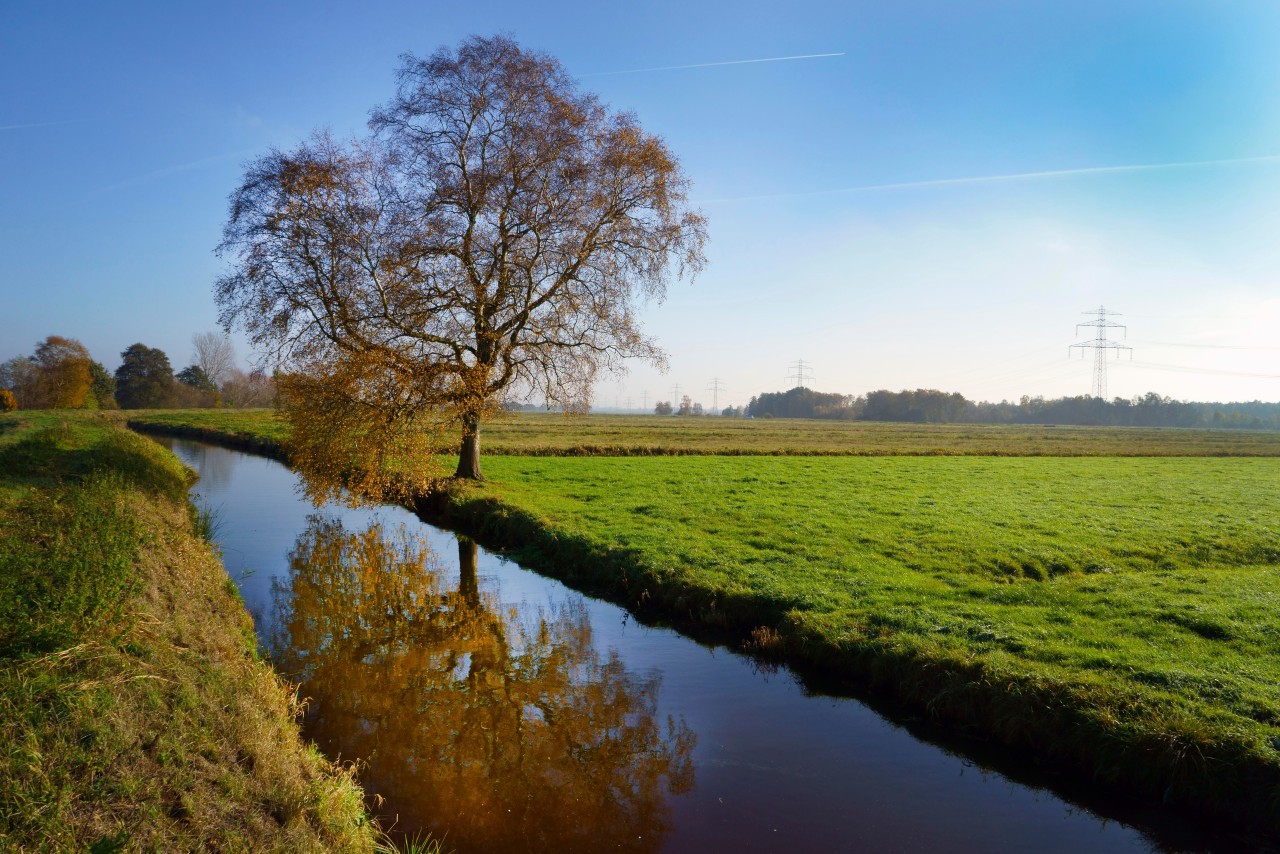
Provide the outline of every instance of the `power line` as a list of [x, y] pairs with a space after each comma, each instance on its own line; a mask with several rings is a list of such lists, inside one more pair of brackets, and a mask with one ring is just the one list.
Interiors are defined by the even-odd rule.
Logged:
[[1103, 305], [1097, 310], [1083, 313], [1096, 316], [1094, 320], [1076, 324], [1076, 333], [1082, 327], [1094, 327], [1097, 331], [1094, 339], [1070, 345], [1069, 352], [1076, 347], [1081, 348], [1082, 359], [1086, 349], [1092, 349], [1094, 353], [1093, 397], [1104, 401], [1107, 396], [1106, 352], [1115, 351], [1118, 358], [1120, 350], [1128, 350], [1132, 359], [1132, 348], [1115, 342], [1109, 341], [1107, 337], [1107, 330], [1113, 328], [1124, 329], [1127, 338], [1127, 327], [1107, 320], [1108, 315], [1118, 316], [1118, 313], [1107, 311]]
[[1132, 362], [1134, 367], [1145, 369], [1159, 370], [1173, 372], [1207, 374], [1215, 375], [1270, 379], [1280, 379], [1280, 374], [1270, 374], [1224, 370], [1189, 366], [1171, 365], [1139, 361]]
[[1137, 341], [1134, 343], [1156, 346], [1187, 348], [1256, 351], [1280, 351], [1280, 347], [1269, 346], [1232, 345], [1222, 344], [1169, 342], [1157, 341]]

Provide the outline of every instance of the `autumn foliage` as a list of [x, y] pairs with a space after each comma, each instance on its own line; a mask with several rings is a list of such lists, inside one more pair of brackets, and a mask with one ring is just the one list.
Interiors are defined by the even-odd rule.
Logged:
[[0, 386], [9, 388], [19, 405], [22, 409], [62, 409], [91, 408], [97, 405], [91, 393], [95, 366], [83, 344], [75, 339], [52, 335], [38, 343], [31, 357], [19, 357], [0, 365]]
[[498, 38], [473, 38], [425, 59], [405, 58], [394, 98], [373, 113], [370, 138], [344, 143], [320, 133], [291, 152], [273, 151], [252, 163], [235, 194], [219, 251], [235, 261], [216, 289], [224, 326], [242, 325], [254, 343], [282, 366], [281, 401], [303, 464], [333, 456], [341, 467], [400, 431], [398, 452], [424, 443], [416, 434], [427, 424], [461, 436], [458, 477], [480, 478], [480, 425], [512, 394], [538, 394], [567, 408], [584, 408], [599, 372], [621, 370], [624, 358], [639, 357], [662, 365], [664, 354], [637, 325], [638, 302], [663, 298], [669, 275], [694, 274], [702, 265], [706, 220], [687, 206], [688, 182], [673, 154], [629, 114], [611, 112], [592, 95], [581, 92], [555, 59]]
[[459, 538], [457, 576], [446, 573], [422, 536], [376, 524], [364, 530], [348, 530], [338, 521], [314, 517], [289, 554], [289, 573], [277, 589], [273, 662], [313, 700], [307, 711], [307, 733], [330, 755], [368, 757], [368, 779], [377, 780], [387, 799], [381, 814], [396, 817], [406, 829], [423, 828], [479, 851], [654, 851], [672, 825], [670, 796], [689, 791], [696, 781], [691, 760], [697, 737], [684, 721], [662, 716], [658, 704], [659, 676], [626, 668], [616, 655], [597, 650], [586, 610], [579, 603], [556, 607], [510, 606], [479, 582], [475, 542]]
[[341, 500], [353, 505], [365, 500], [399, 501], [428, 492], [447, 473], [433, 454], [445, 425], [432, 410], [398, 409], [366, 405], [365, 399], [376, 382], [395, 382], [395, 375], [375, 370], [376, 360], [366, 368], [357, 354], [331, 369], [279, 375], [276, 382], [281, 411], [287, 414], [291, 436], [288, 445], [290, 463], [307, 476], [302, 480], [308, 496], [316, 501]]

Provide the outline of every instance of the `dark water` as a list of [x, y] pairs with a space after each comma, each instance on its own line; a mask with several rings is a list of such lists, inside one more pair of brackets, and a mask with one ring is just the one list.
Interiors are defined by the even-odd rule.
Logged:
[[[327, 755], [364, 762], [361, 782], [381, 803], [371, 807], [399, 831], [430, 830], [459, 851], [1128, 851], [1227, 848], [1166, 827], [1145, 833], [921, 740], [853, 699], [808, 695], [786, 670], [770, 672], [742, 656], [701, 645], [670, 630], [644, 627], [615, 606], [591, 599], [424, 523], [402, 509], [314, 508], [295, 493], [295, 474], [274, 461], [177, 439], [170, 447], [202, 476], [192, 492], [216, 513], [218, 542], [273, 661], [310, 699], [304, 727]], [[1144, 814], [1107, 810], [1139, 821]]]

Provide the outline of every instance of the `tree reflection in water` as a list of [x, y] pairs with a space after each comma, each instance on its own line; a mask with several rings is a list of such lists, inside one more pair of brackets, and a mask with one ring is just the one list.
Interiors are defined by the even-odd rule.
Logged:
[[694, 777], [690, 756], [696, 737], [681, 720], [655, 721], [660, 675], [629, 672], [613, 650], [604, 658], [593, 648], [591, 627], [582, 600], [552, 607], [504, 606], [477, 586], [475, 543], [460, 539], [458, 588], [449, 590], [424, 538], [376, 524], [361, 533], [346, 531], [340, 521], [313, 516], [290, 555], [290, 575], [275, 586], [276, 634], [271, 640], [274, 663], [310, 697], [304, 726], [327, 755], [365, 762], [361, 777], [367, 792], [382, 795], [381, 817], [403, 833], [427, 828], [458, 850], [657, 850], [670, 825], [666, 795], [691, 791]]

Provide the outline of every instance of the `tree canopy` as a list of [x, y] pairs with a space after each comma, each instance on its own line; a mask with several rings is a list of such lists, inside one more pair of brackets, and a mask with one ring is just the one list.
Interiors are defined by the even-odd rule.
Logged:
[[208, 392], [217, 392], [217, 387], [203, 368], [198, 365], [191, 365], [174, 375], [177, 381], [198, 390]]
[[273, 151], [253, 163], [233, 196], [220, 250], [236, 264], [216, 285], [223, 326], [243, 325], [253, 343], [279, 362], [281, 405], [294, 430], [293, 456], [313, 487], [336, 488], [338, 466], [358, 455], [368, 468], [427, 446], [408, 440], [429, 425], [461, 432], [461, 451], [456, 476], [480, 478], [479, 425], [512, 391], [541, 392], [550, 404], [584, 408], [598, 372], [622, 369], [622, 360], [636, 356], [662, 365], [665, 355], [639, 328], [635, 310], [642, 299], [662, 299], [669, 277], [696, 273], [704, 263], [705, 219], [687, 206], [687, 180], [672, 152], [630, 114], [611, 112], [592, 95], [579, 90], [556, 59], [501, 37], [473, 38], [424, 58], [404, 56], [394, 97], [372, 113], [369, 138], [343, 143], [319, 133], [291, 152]]
[[95, 405], [91, 394], [94, 363], [84, 345], [76, 339], [50, 335], [37, 345], [32, 357], [18, 357], [0, 365], [0, 388], [7, 388], [11, 390], [18, 405], [25, 409], [71, 409]]
[[40, 408], [79, 408], [84, 406], [91, 384], [90, 366], [92, 361], [86, 348], [78, 340], [54, 336], [49, 336], [37, 346], [32, 360], [37, 368], [41, 398]]
[[122, 363], [115, 373], [116, 388], [116, 398], [121, 408], [127, 409], [146, 408], [159, 408], [167, 406], [173, 398], [174, 375], [168, 357], [163, 351], [136, 342], [121, 353]]
[[116, 382], [114, 377], [100, 362], [94, 361], [89, 365], [90, 379], [90, 396], [96, 404], [99, 409], [119, 409], [115, 398], [116, 388]]
[[746, 408], [746, 414], [751, 417], [852, 419], [855, 415], [852, 397], [840, 394], [818, 392], [806, 387], [798, 386], [784, 392], [768, 392], [752, 397]]

